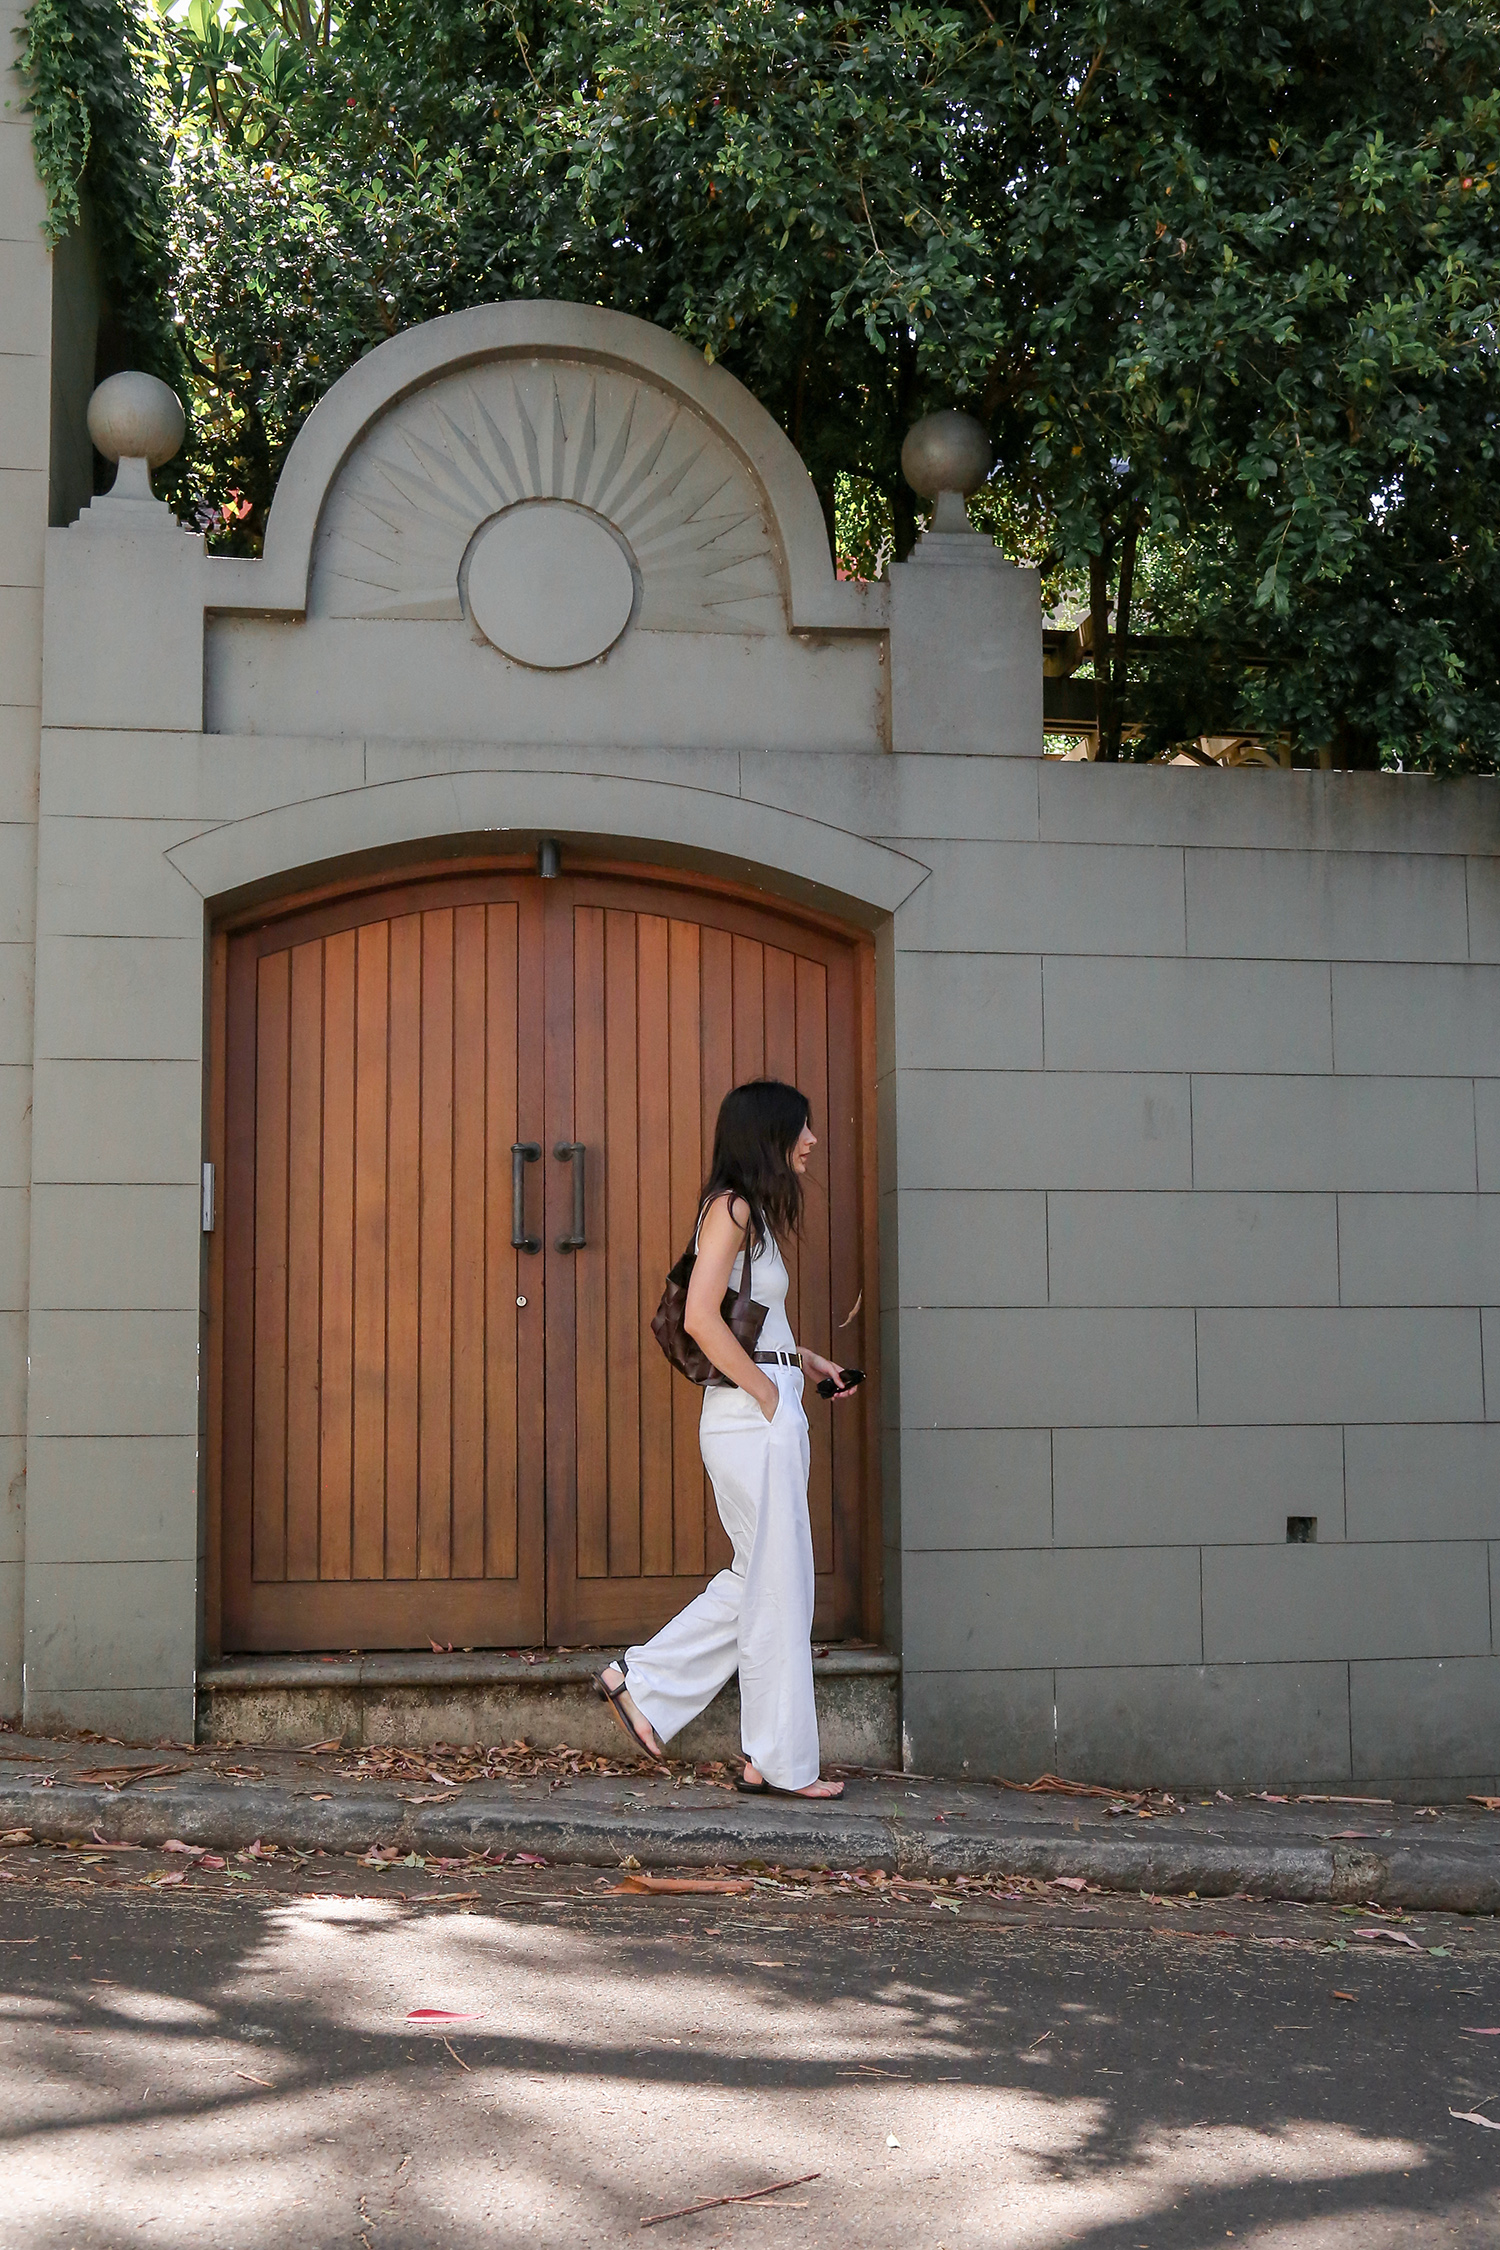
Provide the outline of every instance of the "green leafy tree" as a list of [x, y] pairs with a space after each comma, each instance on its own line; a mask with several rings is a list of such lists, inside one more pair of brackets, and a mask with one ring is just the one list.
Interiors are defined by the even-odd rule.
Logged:
[[1154, 755], [1203, 728], [1254, 726], [1339, 762], [1493, 768], [1500, 725], [1497, 558], [1495, 169], [1500, 162], [1500, 38], [1492, 12], [1412, 0], [957, 0], [949, 6], [792, 6], [788, 0], [577, 0], [355, 0], [337, 17], [302, 0], [181, 0], [163, 20], [151, 91], [171, 162], [171, 248], [197, 392], [192, 473], [219, 540], [253, 551], [285, 449], [321, 392], [362, 353], [410, 322], [497, 296], [540, 295], [611, 304], [662, 324], [733, 369], [783, 424], [809, 465], [841, 563], [866, 574], [909, 551], [919, 519], [898, 467], [905, 429], [931, 406], [962, 402], [989, 423], [999, 462], [978, 513], [1089, 616], [1103, 756]]
[[172, 319], [168, 163], [148, 89], [159, 61], [154, 24], [113, 0], [35, 0], [18, 29], [20, 74], [28, 92], [35, 162], [47, 196], [46, 241], [54, 248], [71, 232], [84, 226], [86, 205], [102, 288], [100, 372], [134, 364], [180, 384], [183, 372]]

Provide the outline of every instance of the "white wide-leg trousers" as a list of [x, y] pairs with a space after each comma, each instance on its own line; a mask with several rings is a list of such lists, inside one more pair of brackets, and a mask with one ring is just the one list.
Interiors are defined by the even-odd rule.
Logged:
[[744, 1755], [776, 1788], [804, 1788], [819, 1775], [819, 1748], [810, 1651], [815, 1585], [808, 1501], [809, 1443], [801, 1369], [768, 1368], [782, 1396], [770, 1423], [747, 1392], [716, 1387], [706, 1390], [699, 1438], [721, 1521], [733, 1547], [733, 1563], [648, 1643], [626, 1650], [629, 1690], [636, 1705], [665, 1743], [701, 1712], [738, 1669]]

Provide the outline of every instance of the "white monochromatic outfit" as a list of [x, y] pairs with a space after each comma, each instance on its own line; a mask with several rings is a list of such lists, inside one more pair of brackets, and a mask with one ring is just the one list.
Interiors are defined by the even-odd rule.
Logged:
[[[811, 1656], [815, 1577], [808, 1503], [809, 1443], [801, 1366], [767, 1366], [781, 1397], [770, 1423], [750, 1395], [736, 1387], [707, 1387], [700, 1422], [700, 1445], [721, 1521], [733, 1545], [733, 1562], [648, 1643], [626, 1650], [627, 1684], [633, 1701], [664, 1743], [704, 1709], [738, 1668], [744, 1756], [778, 1789], [801, 1789], [819, 1777], [819, 1748]], [[789, 1275], [772, 1236], [752, 1258], [752, 1297], [768, 1309], [757, 1349], [796, 1353], [785, 1307]], [[732, 1266], [728, 1287], [739, 1288], [744, 1250]]]

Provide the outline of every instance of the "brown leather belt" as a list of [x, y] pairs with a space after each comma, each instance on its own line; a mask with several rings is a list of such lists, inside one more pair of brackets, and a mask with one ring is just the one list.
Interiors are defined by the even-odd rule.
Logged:
[[767, 1365], [780, 1365], [797, 1369], [801, 1364], [799, 1355], [795, 1352], [777, 1351], [756, 1351], [753, 1356], [756, 1364]]

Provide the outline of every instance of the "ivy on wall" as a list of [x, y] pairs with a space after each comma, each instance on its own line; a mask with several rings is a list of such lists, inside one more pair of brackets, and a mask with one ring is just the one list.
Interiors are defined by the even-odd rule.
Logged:
[[132, 0], [33, 0], [19, 27], [19, 70], [29, 103], [36, 168], [47, 198], [44, 238], [53, 249], [88, 217], [97, 253], [101, 291], [100, 372], [129, 364], [181, 385], [181, 351], [173, 318], [167, 218], [167, 153], [151, 118], [147, 86], [157, 33]]

